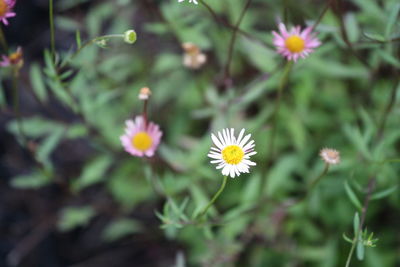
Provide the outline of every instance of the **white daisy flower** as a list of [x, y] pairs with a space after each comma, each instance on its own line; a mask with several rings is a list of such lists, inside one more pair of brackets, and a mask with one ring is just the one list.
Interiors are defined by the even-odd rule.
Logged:
[[[198, 4], [197, 0], [189, 0], [189, 3], [193, 3], [192, 2], [197, 5]], [[178, 2], [182, 2], [186, 0], [178, 0]]]
[[254, 149], [255, 145], [253, 140], [249, 141], [251, 134], [244, 136], [245, 129], [242, 129], [239, 134], [238, 138], [235, 137], [233, 128], [229, 129], [223, 129], [221, 135], [221, 131], [217, 133], [218, 137], [212, 133], [211, 136], [213, 142], [216, 147], [211, 147], [208, 157], [214, 159], [210, 162], [217, 165], [216, 169], [222, 169], [222, 174], [233, 178], [240, 175], [240, 173], [249, 173], [250, 166], [255, 166], [257, 163], [250, 161], [250, 156], [254, 155], [257, 153]]
[[325, 148], [320, 151], [320, 156], [324, 162], [330, 165], [335, 165], [340, 163], [340, 154], [337, 150], [328, 148]]

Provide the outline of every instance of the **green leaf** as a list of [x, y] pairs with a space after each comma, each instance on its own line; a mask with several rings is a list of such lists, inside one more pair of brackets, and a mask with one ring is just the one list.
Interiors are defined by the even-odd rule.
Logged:
[[399, 18], [398, 20], [400, 9], [400, 3], [397, 3], [390, 6], [390, 12], [387, 19], [387, 23], [385, 29], [385, 36], [388, 40], [389, 39], [394, 28], [396, 24], [397, 22], [398, 24]]
[[33, 63], [31, 66], [30, 73], [30, 78], [33, 90], [38, 99], [44, 102], [47, 101], [48, 96], [47, 93], [44, 81], [42, 75], [41, 68], [37, 63]]
[[102, 238], [106, 241], [108, 242], [112, 242], [131, 234], [139, 232], [141, 229], [141, 227], [139, 223], [131, 219], [119, 219], [110, 223], [104, 230], [102, 234]]
[[76, 39], [77, 49], [80, 49], [82, 45], [80, 31], [78, 30], [80, 29], [76, 30]]
[[58, 128], [54, 128], [52, 133], [41, 142], [36, 152], [37, 158], [39, 161], [45, 164], [50, 164], [50, 160], [49, 158], [52, 152], [55, 150], [59, 143], [61, 141], [65, 131], [65, 129], [61, 127], [56, 127]]
[[372, 195], [370, 199], [371, 200], [375, 200], [384, 198], [396, 191], [398, 188], [398, 186], [396, 185], [394, 186], [389, 188], [382, 191], [377, 192], [373, 194]]
[[[357, 209], [361, 210], [362, 208], [361, 202], [358, 199], [356, 195], [352, 189], [349, 185], [347, 181], [347, 179], [344, 183], [346, 193], [350, 200], [355, 206]], [[358, 217], [358, 214], [357, 215]]]
[[353, 225], [354, 235], [357, 236], [359, 231], [360, 221], [360, 220], [358, 212], [356, 212], [354, 216], [353, 223]]
[[386, 40], [386, 38], [382, 35], [378, 33], [373, 33], [363, 32], [363, 35], [367, 38], [374, 41], [385, 42]]
[[10, 185], [15, 188], [22, 189], [35, 189], [40, 188], [50, 183], [51, 181], [50, 176], [46, 174], [38, 172], [36, 172], [26, 175], [22, 175], [14, 177], [10, 182]]
[[59, 230], [64, 232], [72, 230], [78, 227], [86, 226], [89, 222], [95, 215], [95, 211], [92, 207], [88, 206], [83, 206], [79, 207], [67, 207], [62, 210], [60, 215], [59, 220], [57, 225]]
[[348, 36], [350, 42], [356, 42], [359, 38], [359, 32], [360, 34], [359, 28], [356, 17], [355, 16], [353, 13], [349, 13], [345, 15], [344, 21]]
[[361, 238], [357, 242], [357, 246], [356, 251], [357, 257], [359, 260], [363, 260], [364, 258], [365, 252], [365, 248]]
[[79, 178], [74, 181], [72, 185], [73, 191], [77, 192], [85, 188], [101, 181], [105, 179], [105, 177], [107, 170], [113, 162], [111, 157], [105, 155], [96, 158], [86, 165], [81, 174]]

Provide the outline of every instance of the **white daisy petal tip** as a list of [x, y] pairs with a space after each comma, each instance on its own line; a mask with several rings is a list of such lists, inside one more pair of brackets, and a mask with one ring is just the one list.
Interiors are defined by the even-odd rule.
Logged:
[[[254, 140], [250, 140], [251, 134], [245, 135], [245, 129], [241, 130], [238, 137], [235, 136], [235, 130], [232, 128], [226, 128], [221, 131], [217, 132], [217, 135], [211, 133], [211, 138], [213, 142], [216, 147], [211, 147], [210, 151], [208, 156], [214, 159], [220, 159], [220, 162], [212, 161], [211, 164], [217, 164], [217, 169], [222, 169], [221, 171], [224, 176], [229, 176], [233, 178], [240, 176], [241, 173], [249, 173], [250, 166], [254, 166], [256, 164], [248, 159], [257, 152], [254, 151]], [[252, 147], [253, 148], [245, 150], [245, 147], [249, 147], [249, 142]]]

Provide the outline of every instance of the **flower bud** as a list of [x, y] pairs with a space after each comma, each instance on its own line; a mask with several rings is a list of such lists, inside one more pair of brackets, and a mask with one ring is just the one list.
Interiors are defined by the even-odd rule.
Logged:
[[135, 31], [133, 30], [129, 30], [124, 33], [124, 41], [129, 44], [133, 44], [135, 43], [137, 39], [137, 35]]

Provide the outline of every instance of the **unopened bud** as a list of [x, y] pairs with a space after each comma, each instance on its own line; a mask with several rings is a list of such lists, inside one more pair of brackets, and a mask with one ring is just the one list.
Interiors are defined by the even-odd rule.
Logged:
[[137, 35], [135, 31], [133, 30], [129, 30], [124, 33], [124, 41], [129, 44], [133, 44], [135, 43], [137, 39]]
[[140, 89], [140, 91], [139, 96], [138, 96], [140, 100], [148, 100], [152, 93], [150, 89], [148, 87], [144, 87]]

